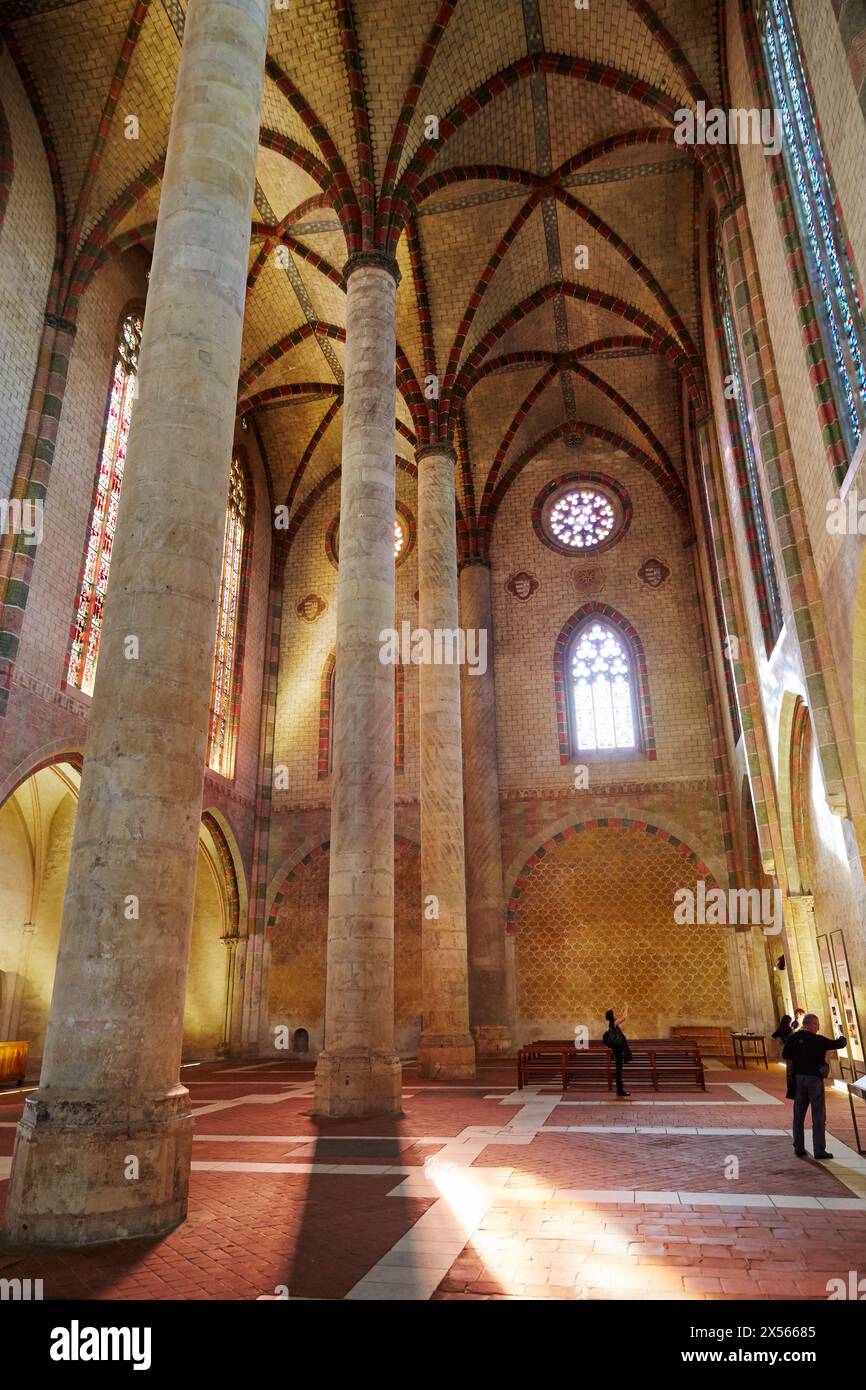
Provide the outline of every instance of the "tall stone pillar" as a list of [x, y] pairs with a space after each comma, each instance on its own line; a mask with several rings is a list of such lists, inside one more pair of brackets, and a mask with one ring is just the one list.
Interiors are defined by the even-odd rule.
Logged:
[[318, 1114], [353, 1118], [401, 1111], [401, 1068], [394, 1041], [394, 672], [383, 660], [383, 633], [395, 625], [395, 448], [394, 444], [397, 266], [382, 253], [353, 254], [346, 266], [347, 314], [337, 614], [325, 1044], [316, 1067], [315, 1108]]
[[133, 413], [104, 630], [94, 692], [40, 1089], [28, 1098], [17, 1136], [7, 1210], [7, 1229], [13, 1240], [77, 1243], [165, 1232], [185, 1218], [192, 1124], [188, 1092], [178, 1082], [189, 941], [197, 858], [227, 488], [234, 424], [269, 6], [268, 0], [190, 0], [168, 148], [142, 344], [138, 399]]
[[419, 629], [429, 635], [431, 660], [419, 664], [422, 960], [422, 995], [423, 1025], [418, 1054], [420, 1072], [424, 1078], [455, 1079], [475, 1076], [475, 1049], [469, 1026], [461, 728], [460, 673], [458, 637], [459, 619], [454, 471], [456, 455], [450, 446], [437, 442], [418, 451], [418, 523]]
[[512, 1044], [512, 1022], [506, 958], [506, 922], [500, 828], [500, 804], [492, 631], [491, 575], [487, 564], [471, 563], [462, 569], [460, 579], [461, 616], [464, 628], [486, 632], [487, 668], [483, 675], [463, 677], [463, 733], [467, 912], [469, 955], [470, 1015], [479, 1057], [509, 1055]]

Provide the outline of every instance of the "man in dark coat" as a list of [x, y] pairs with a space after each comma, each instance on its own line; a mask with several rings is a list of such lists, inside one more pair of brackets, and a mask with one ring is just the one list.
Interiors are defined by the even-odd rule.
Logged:
[[810, 1106], [812, 1113], [813, 1144], [814, 1158], [824, 1160], [834, 1157], [826, 1151], [825, 1140], [826, 1110], [824, 1080], [830, 1069], [825, 1059], [827, 1051], [844, 1048], [848, 1042], [843, 1035], [834, 1041], [819, 1033], [820, 1022], [817, 1015], [810, 1013], [803, 1018], [801, 1028], [792, 1034], [783, 1047], [783, 1058], [792, 1063], [795, 1089], [793, 1120], [793, 1141], [795, 1153], [798, 1157], [806, 1156], [804, 1129], [805, 1118]]

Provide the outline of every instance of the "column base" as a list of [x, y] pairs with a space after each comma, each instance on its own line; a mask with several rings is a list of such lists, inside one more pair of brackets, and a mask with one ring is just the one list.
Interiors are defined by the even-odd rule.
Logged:
[[5, 1219], [6, 1236], [14, 1243], [73, 1246], [167, 1233], [186, 1219], [193, 1122], [188, 1090], [180, 1084], [164, 1095], [143, 1095], [39, 1091], [28, 1097], [17, 1129]]
[[421, 1036], [418, 1051], [418, 1063], [422, 1079], [457, 1080], [474, 1078], [476, 1074], [476, 1054], [474, 1042], [470, 1034], [449, 1035], [424, 1032]]
[[478, 1058], [494, 1058], [511, 1057], [513, 1053], [511, 1029], [507, 1026], [491, 1025], [476, 1025], [471, 1029], [475, 1040]]
[[402, 1113], [401, 1085], [403, 1068], [396, 1054], [359, 1049], [328, 1049], [319, 1054], [315, 1072], [315, 1090], [314, 1115], [333, 1118], [363, 1118], [378, 1115], [398, 1115]]

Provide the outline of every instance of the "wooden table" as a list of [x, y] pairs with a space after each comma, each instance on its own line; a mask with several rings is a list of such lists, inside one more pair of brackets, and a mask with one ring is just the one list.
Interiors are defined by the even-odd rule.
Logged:
[[[735, 1067], [739, 1068], [741, 1064], [744, 1070], [747, 1066], [747, 1060], [753, 1058], [757, 1061], [763, 1060], [765, 1069], [768, 1069], [768, 1063], [765, 1036], [751, 1033], [732, 1033], [734, 1052]], [[750, 1050], [746, 1051], [747, 1046]]]

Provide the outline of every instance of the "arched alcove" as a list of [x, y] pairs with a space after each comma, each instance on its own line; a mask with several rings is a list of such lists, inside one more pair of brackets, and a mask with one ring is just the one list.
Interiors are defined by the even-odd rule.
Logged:
[[674, 1025], [729, 1025], [733, 1013], [727, 933], [732, 929], [710, 925], [678, 925], [674, 920], [675, 892], [686, 887], [696, 893], [698, 880], [715, 887], [714, 879], [687, 845], [653, 826], [621, 821], [605, 826], [594, 823], [578, 826], [539, 848], [518, 877], [509, 906], [509, 929], [515, 940], [518, 1041], [571, 1036], [576, 1025], [587, 1025], [591, 1036], [600, 1036], [607, 1008], [629, 1006], [629, 1029], [634, 1036], [667, 1036]]
[[43, 1051], [60, 939], [63, 904], [75, 820], [80, 774], [70, 762], [62, 761], [38, 768], [21, 780], [0, 808], [0, 1040], [26, 1040], [29, 1046], [29, 1075], [36, 1074]]

